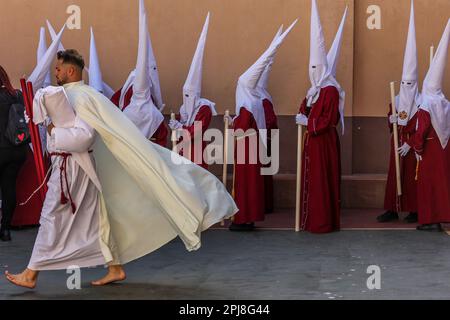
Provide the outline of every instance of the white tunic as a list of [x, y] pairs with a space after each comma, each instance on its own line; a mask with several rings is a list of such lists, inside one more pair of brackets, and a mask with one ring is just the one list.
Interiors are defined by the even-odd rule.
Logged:
[[102, 253], [105, 257], [110, 256], [114, 263], [119, 262], [125, 264], [156, 250], [178, 236], [184, 243], [188, 251], [198, 250], [201, 246], [201, 233], [217, 223], [234, 215], [238, 210], [234, 201], [222, 183], [212, 174], [193, 163], [185, 163], [185, 158], [149, 141], [127, 117], [103, 95], [81, 82], [77, 82], [64, 85], [69, 100], [79, 117], [95, 130], [98, 136], [93, 147], [97, 165], [97, 174], [101, 185], [100, 204], [100, 243], [105, 248]]
[[[28, 268], [34, 270], [52, 270], [65, 269], [73, 265], [84, 267], [102, 265], [109, 262], [102, 252], [102, 247], [100, 243], [100, 212], [99, 207], [100, 203], [99, 192], [96, 186], [75, 160], [72, 156], [68, 156], [66, 162], [66, 174], [60, 170], [65, 158], [61, 156], [52, 156], [52, 172], [48, 184], [48, 189], [40, 219], [40, 227]], [[54, 128], [51, 136], [47, 136], [47, 146], [49, 153], [81, 153], [90, 151], [96, 136], [94, 129], [77, 117], [73, 128]], [[61, 204], [61, 182], [64, 194], [68, 200], [66, 204]], [[71, 203], [69, 193], [76, 208], [75, 214], [72, 211]], [[69, 188], [69, 192], [66, 187], [66, 175]], [[91, 158], [94, 163], [93, 155], [91, 152]]]

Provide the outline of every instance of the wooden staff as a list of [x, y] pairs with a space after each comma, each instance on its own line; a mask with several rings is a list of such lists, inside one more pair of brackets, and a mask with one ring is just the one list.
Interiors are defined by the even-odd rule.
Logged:
[[297, 148], [298, 146], [297, 153], [297, 169], [296, 192], [296, 210], [295, 215], [296, 213], [295, 222], [295, 232], [299, 232], [300, 230], [300, 221], [301, 199], [301, 186], [302, 164], [303, 142], [302, 126], [298, 124], [298, 139]]
[[[232, 187], [232, 192], [231, 194], [233, 199], [235, 199], [235, 190], [236, 172], [236, 162], [238, 161], [233, 161], [233, 170]], [[237, 143], [236, 137], [235, 137], [233, 133], [233, 148], [234, 150], [235, 146]], [[232, 223], [233, 221], [234, 223], [235, 218], [233, 215], [231, 218]]]
[[434, 46], [431, 46], [430, 49], [430, 67], [431, 67], [434, 57], [434, 48], [435, 50]]
[[[395, 159], [396, 171], [397, 191], [397, 195], [400, 197], [402, 194], [401, 178], [400, 165], [400, 157], [398, 151], [399, 147], [398, 132], [398, 127], [397, 122], [394, 122], [393, 127], [394, 141]], [[396, 104], [395, 97], [395, 82], [390, 82], [391, 97], [392, 115], [397, 118]]]
[[[177, 130], [172, 130], [171, 136], [172, 146], [172, 150], [173, 152], [177, 152]], [[175, 113], [172, 112], [171, 115], [171, 120], [176, 120]]]
[[[223, 164], [222, 181], [226, 189], [227, 185], [227, 173], [228, 161], [227, 163], [228, 157], [229, 137], [228, 135], [229, 131], [229, 118], [230, 114], [229, 110], [225, 110], [224, 123], [224, 148], [223, 155], [224, 159]], [[224, 221], [221, 221], [221, 226], [225, 225]]]
[[227, 185], [227, 169], [228, 162], [227, 164], [228, 157], [229, 137], [228, 138], [229, 128], [229, 117], [230, 115], [229, 110], [225, 110], [224, 123], [224, 149], [223, 154], [224, 158], [223, 167], [223, 177], [222, 181], [226, 188]]

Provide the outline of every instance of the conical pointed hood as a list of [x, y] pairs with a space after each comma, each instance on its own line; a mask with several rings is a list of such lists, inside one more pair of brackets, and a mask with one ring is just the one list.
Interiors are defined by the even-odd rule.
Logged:
[[94, 88], [98, 91], [102, 93], [103, 93], [103, 87], [102, 74], [101, 70], [97, 51], [96, 46], [95, 38], [92, 27], [91, 26], [90, 33], [91, 31], [90, 48], [89, 73], [89, 85]]
[[209, 25], [210, 13], [208, 13], [203, 29], [198, 42], [197, 46], [190, 68], [187, 78], [183, 87], [183, 92], [188, 92], [199, 97], [201, 94], [202, 82], [203, 60], [208, 30]]
[[409, 27], [405, 51], [402, 78], [397, 109], [399, 116], [399, 124], [405, 126], [406, 126], [409, 120], [414, 116], [418, 109], [420, 97], [418, 86], [418, 64], [417, 51], [416, 38], [415, 21], [414, 2], [411, 0], [411, 7]]
[[[102, 91], [104, 95], [110, 99], [114, 93], [114, 91], [107, 83], [103, 82], [103, 87]], [[47, 21], [47, 26], [52, 39], [53, 41], [56, 37], [56, 34], [54, 30], [54, 29], [48, 19]], [[64, 51], [65, 49], [61, 42], [58, 49], [58, 51]], [[90, 73], [90, 69], [87, 67], [85, 67], [85, 69], [88, 74]]]
[[316, 0], [312, 0], [311, 21], [310, 47], [310, 66], [324, 66], [326, 71], [328, 66], [327, 55], [323, 30], [317, 6]]
[[[49, 21], [50, 20], [46, 20], [47, 25], [49, 33], [53, 42], [56, 39], [57, 35], [53, 27]], [[64, 51], [65, 49], [61, 42], [60, 43], [58, 47], [58, 51]]]
[[317, 6], [316, 0], [312, 0], [311, 12], [310, 47], [309, 76], [312, 87], [309, 90], [307, 94], [308, 106], [310, 106], [316, 102], [319, 97], [321, 86], [326, 77], [329, 72], [328, 67], [327, 55], [326, 51], [324, 34]]
[[239, 83], [243, 86], [250, 89], [255, 89], [260, 79], [262, 74], [269, 63], [273, 60], [276, 53], [280, 46], [283, 42], [286, 37], [290, 32], [297, 22], [298, 18], [290, 25], [288, 29], [272, 42], [268, 49], [263, 53], [260, 57], [239, 79]]
[[210, 18], [210, 13], [208, 13], [200, 36], [187, 78], [183, 87], [183, 111], [187, 116], [187, 125], [191, 125], [194, 121], [196, 112], [199, 107], [199, 104], [201, 97], [203, 65], [203, 60]]
[[279, 37], [283, 34], [283, 31], [284, 25], [281, 25], [278, 30], [273, 39], [270, 45], [271, 46], [273, 45], [278, 38]]
[[[42, 27], [40, 29], [40, 38], [38, 46], [37, 55], [37, 64], [43, 58], [48, 48], [47, 47], [45, 29], [46, 28]], [[43, 85], [43, 87], [46, 87], [51, 85], [51, 78], [50, 67], [45, 78]]]
[[338, 30], [332, 45], [328, 53], [327, 58], [328, 65], [329, 71], [332, 76], [336, 78], [338, 61], [339, 61], [340, 54], [342, 43], [345, 24], [348, 12], [348, 5], [346, 8], [343, 16]]
[[147, 40], [147, 20], [146, 15], [143, 15], [140, 20], [139, 33], [139, 38], [138, 55], [133, 86], [133, 95], [129, 106], [124, 110], [124, 114], [133, 122], [148, 139], [150, 139], [162, 123], [164, 118], [153, 102], [151, 95], [151, 83], [150, 76], [148, 72], [150, 63], [148, 52], [149, 48]]
[[445, 30], [431, 65], [424, 81], [423, 88], [423, 94], [432, 95], [437, 95], [442, 93], [442, 85], [446, 62], [447, 62], [447, 58], [450, 36], [450, 19], [449, 19]]
[[[272, 98], [272, 97], [268, 91], [268, 87], [269, 77], [275, 57], [273, 57], [273, 58], [266, 67], [261, 76], [259, 81], [257, 85], [258, 94], [261, 96], [262, 100], [267, 99], [273, 103]], [[275, 42], [278, 37], [282, 34], [283, 30], [283, 25], [282, 25], [277, 32], [273, 40], [272, 41], [271, 45]]]
[[450, 102], [447, 100], [442, 91], [442, 84], [447, 60], [450, 37], [450, 19], [449, 19], [438, 48], [436, 54], [433, 59], [432, 63], [424, 81], [422, 93], [422, 103], [420, 108], [429, 112], [430, 113], [432, 125], [436, 132], [443, 148], [446, 148], [450, 135]]
[[335, 78], [341, 47], [343, 34], [347, 13], [347, 7], [345, 11], [333, 43], [327, 56], [326, 52], [324, 36], [316, 1], [312, 0], [311, 19], [310, 59], [309, 66], [309, 75], [312, 87], [308, 90], [306, 97], [308, 107], [312, 107], [316, 103], [320, 96], [321, 89], [329, 86], [333, 86], [339, 91], [339, 109], [342, 128], [342, 134], [344, 134], [344, 119], [345, 97], [345, 92]]
[[278, 37], [253, 65], [239, 78], [236, 93], [236, 115], [239, 115], [241, 107], [245, 107], [248, 111], [252, 113], [259, 129], [266, 129], [264, 112], [261, 99], [256, 88], [262, 74], [267, 66], [272, 60], [278, 49], [299, 19], [296, 19], [287, 30]]
[[65, 24], [42, 58], [38, 63], [36, 67], [28, 79], [28, 81], [32, 82], [35, 91], [43, 87], [44, 82], [50, 68], [56, 56], [61, 39], [66, 26]]
[[[150, 34], [147, 27], [146, 31], [146, 35], [148, 48], [148, 55], [150, 63], [149, 68], [150, 75], [152, 84], [151, 93], [157, 107], [162, 111], [164, 107], [164, 105], [161, 92], [161, 88], [159, 78], [159, 74], [157, 64], [152, 45]], [[139, 19], [145, 15], [148, 23], [148, 16], [146, 11], [145, 6], [144, 0], [139, 0]]]
[[146, 34], [147, 22], [145, 14], [141, 19], [139, 30], [139, 37], [138, 54], [137, 58], [135, 78], [133, 88], [133, 92], [143, 92], [147, 90], [151, 87], [151, 83], [150, 76], [148, 72], [150, 64], [148, 53], [147, 36]]
[[415, 18], [414, 1], [411, 1], [411, 6], [409, 26], [408, 34], [405, 52], [404, 59], [402, 78], [404, 80], [413, 80], [418, 81], [418, 67], [417, 50], [416, 37]]

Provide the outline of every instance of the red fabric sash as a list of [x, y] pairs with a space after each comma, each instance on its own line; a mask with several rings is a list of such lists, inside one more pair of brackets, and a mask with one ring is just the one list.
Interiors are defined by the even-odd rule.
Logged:
[[65, 180], [65, 183], [72, 210], [73, 215], [76, 211], [76, 207], [71, 196], [67, 176], [67, 158], [73, 155], [71, 153], [59, 152], [53, 152], [49, 154], [51, 157], [58, 156], [56, 157], [61, 157], [60, 172], [60, 180], [61, 194], [61, 198], [60, 203], [64, 205], [65, 204], [67, 204], [68, 200], [64, 192], [63, 179]]

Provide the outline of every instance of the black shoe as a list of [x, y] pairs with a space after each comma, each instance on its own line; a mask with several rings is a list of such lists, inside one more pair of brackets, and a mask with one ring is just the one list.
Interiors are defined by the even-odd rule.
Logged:
[[229, 230], [232, 231], [252, 231], [254, 228], [254, 224], [237, 224], [233, 223], [229, 226]]
[[442, 230], [442, 228], [440, 224], [424, 224], [426, 225], [421, 225], [416, 228], [419, 231], [439, 232], [443, 231]]
[[411, 212], [404, 220], [408, 223], [417, 223], [418, 221], [418, 214], [414, 212]]
[[386, 211], [385, 213], [377, 217], [377, 221], [381, 223], [389, 222], [398, 220], [399, 218], [398, 213], [396, 212], [390, 211]]
[[7, 241], [11, 241], [11, 237], [10, 230], [6, 229], [2, 229], [4, 230], [0, 230], [0, 240], [5, 242]]

